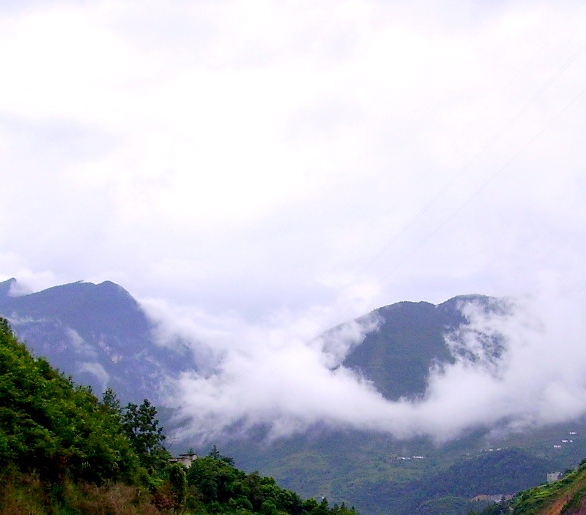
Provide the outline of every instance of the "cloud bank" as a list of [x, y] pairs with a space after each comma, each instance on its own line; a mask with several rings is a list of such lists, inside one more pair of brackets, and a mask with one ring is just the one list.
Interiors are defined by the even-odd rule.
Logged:
[[[192, 342], [195, 361], [206, 369], [182, 378], [177, 396], [194, 419], [193, 431], [207, 434], [230, 424], [272, 423], [275, 434], [286, 434], [321, 420], [346, 427], [363, 427], [405, 436], [422, 432], [451, 436], [464, 427], [507, 419], [514, 425], [553, 421], [581, 412], [580, 343], [586, 251], [584, 120], [586, 116], [586, 8], [581, 0], [400, 2], [386, 0], [302, 2], [226, 0], [192, 2], [25, 0], [0, 5], [0, 168], [3, 205], [0, 214], [0, 277], [16, 277], [33, 290], [79, 280], [116, 281], [139, 298], [160, 299], [151, 306], [167, 322], [160, 330]], [[427, 396], [418, 403], [385, 401], [368, 382], [336, 364], [367, 328], [355, 328], [324, 351], [314, 341], [321, 331], [383, 305], [403, 300], [442, 301], [465, 292], [518, 297], [550, 282], [558, 288], [552, 302], [537, 294], [513, 319], [489, 321], [502, 332], [508, 348], [496, 363], [462, 361], [432, 374]], [[471, 313], [473, 324], [487, 327], [481, 315]], [[162, 298], [175, 308], [167, 317]], [[465, 340], [476, 349], [473, 331]]]
[[[181, 437], [208, 440], [223, 435], [241, 436], [260, 426], [268, 429], [269, 438], [288, 437], [316, 426], [384, 432], [399, 438], [427, 435], [438, 441], [446, 441], [474, 428], [517, 430], [571, 420], [586, 414], [586, 353], [584, 349], [586, 292], [547, 291], [539, 295], [515, 300], [507, 312], [488, 312], [474, 303], [463, 304], [462, 310], [469, 322], [456, 333], [445, 335], [456, 362], [431, 369], [427, 391], [421, 399], [392, 401], [385, 399], [368, 380], [340, 365], [346, 353], [376, 327], [377, 319], [367, 318], [351, 323], [328, 337], [327, 344], [321, 339], [309, 338], [317, 324], [299, 320], [285, 328], [249, 327], [236, 321], [231, 325], [222, 320], [221, 331], [210, 328], [202, 330], [202, 320], [188, 327], [184, 321], [182, 337], [191, 341], [204, 366], [200, 370], [184, 374], [175, 382], [172, 402], [188, 422], [179, 433]], [[167, 338], [176, 333], [163, 323], [160, 327]], [[178, 328], [175, 317], [171, 327]]]
[[425, 3], [425, 8], [400, 2], [347, 0], [287, 5], [273, 1], [165, 2], [76, 2], [24, 2], [0, 7], [0, 64], [5, 76], [0, 86], [0, 163], [5, 204], [0, 219], [0, 274], [17, 277], [35, 289], [79, 280], [119, 282], [139, 297], [158, 297], [214, 314], [235, 312], [256, 322], [283, 308], [305, 313], [311, 306], [333, 304], [341, 294], [361, 295], [371, 308], [406, 299], [439, 301], [466, 291], [507, 296], [528, 290], [544, 271], [577, 270], [584, 257], [584, 155], [582, 148], [586, 82], [583, 22], [586, 12], [581, 1], [538, 2], [530, 5], [522, 1]]

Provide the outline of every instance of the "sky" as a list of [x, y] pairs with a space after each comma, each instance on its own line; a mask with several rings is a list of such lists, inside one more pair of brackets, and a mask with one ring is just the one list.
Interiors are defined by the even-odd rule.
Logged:
[[[529, 340], [559, 344], [565, 306], [582, 306], [585, 289], [586, 155], [582, 149], [586, 133], [586, 8], [581, 1], [333, 1], [284, 3], [270, 0], [70, 1], [4, 1], [0, 3], [0, 172], [2, 199], [0, 214], [0, 280], [15, 277], [31, 291], [78, 280], [120, 283], [161, 320], [167, 332], [191, 335], [203, 354], [226, 360], [219, 376], [223, 388], [231, 370], [254, 369], [267, 355], [269, 371], [285, 360], [299, 365], [329, 395], [338, 396], [352, 388], [380, 408], [373, 388], [341, 370], [332, 382], [331, 355], [306, 343], [325, 329], [401, 300], [441, 302], [456, 295], [473, 293], [531, 298], [531, 312], [547, 330]], [[193, 388], [210, 388], [210, 395], [235, 395], [204, 377], [185, 378], [184, 393], [191, 400]], [[292, 401], [307, 394], [291, 377]], [[249, 352], [245, 364], [236, 360], [244, 341]], [[358, 335], [340, 343], [346, 351]], [[569, 353], [584, 353], [574, 341]]]

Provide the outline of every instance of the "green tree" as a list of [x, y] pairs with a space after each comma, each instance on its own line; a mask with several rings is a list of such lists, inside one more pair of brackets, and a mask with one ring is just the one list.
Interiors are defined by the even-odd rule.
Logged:
[[179, 513], [182, 509], [185, 502], [187, 491], [187, 480], [185, 467], [179, 463], [175, 463], [170, 467], [169, 474], [169, 480], [171, 485], [174, 509], [175, 513]]
[[122, 407], [120, 401], [112, 388], [108, 387], [104, 392], [102, 396], [102, 404], [112, 412], [116, 414], [121, 415], [122, 411]]
[[109, 480], [129, 480], [138, 464], [134, 453], [118, 419], [106, 412], [88, 388], [76, 386], [67, 378], [51, 367], [45, 359], [33, 357], [25, 346], [16, 339], [6, 320], [0, 318], [0, 466], [14, 465], [21, 471], [37, 470], [45, 480], [54, 483], [62, 483], [67, 475], [97, 483]]
[[224, 459], [217, 457], [208, 457], [199, 458], [192, 463], [187, 473], [188, 484], [195, 487], [202, 501], [206, 504], [214, 502], [225, 503], [244, 495], [244, 487], [243, 482], [246, 477], [245, 473], [237, 469]]
[[157, 411], [147, 398], [139, 405], [130, 403], [122, 410], [122, 423], [123, 427], [132, 447], [136, 453], [142, 466], [150, 472], [163, 467], [167, 462], [170, 456], [163, 444], [165, 436], [157, 418], [156, 419]]
[[232, 466], [234, 465], [234, 461], [233, 458], [222, 455], [219, 451], [216, 445], [214, 444], [211, 449], [208, 455], [209, 458], [216, 460], [222, 461]]

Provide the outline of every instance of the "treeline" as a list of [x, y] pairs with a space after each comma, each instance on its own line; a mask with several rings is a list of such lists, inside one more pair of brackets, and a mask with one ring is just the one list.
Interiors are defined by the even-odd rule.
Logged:
[[164, 446], [165, 436], [156, 416], [156, 410], [146, 399], [142, 404], [121, 406], [114, 392], [108, 389], [100, 400], [86, 387], [77, 385], [52, 367], [45, 359], [32, 356], [24, 344], [18, 341], [5, 319], [0, 318], [0, 515], [137, 515], [142, 514], [255, 515], [356, 515], [353, 508], [328, 504], [327, 500], [301, 499], [296, 493], [279, 487], [272, 478], [261, 476], [257, 473], [247, 474], [235, 467], [232, 459], [221, 455], [215, 447], [207, 456], [196, 459], [189, 468], [170, 462], [171, 456]]

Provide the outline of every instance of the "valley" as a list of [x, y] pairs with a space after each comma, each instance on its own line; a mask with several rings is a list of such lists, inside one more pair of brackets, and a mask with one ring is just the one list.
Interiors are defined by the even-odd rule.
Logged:
[[[321, 498], [355, 507], [363, 515], [407, 515], [415, 512], [432, 514], [440, 505], [446, 514], [461, 515], [478, 505], [473, 497], [508, 495], [546, 481], [547, 474], [575, 468], [586, 455], [586, 421], [581, 419], [517, 432], [499, 426], [471, 429], [445, 442], [434, 441], [430, 436], [394, 437], [384, 432], [338, 428], [329, 424], [317, 424], [300, 434], [267, 441], [267, 429], [260, 426], [244, 438], [228, 433], [211, 441], [176, 439], [173, 435], [179, 427], [174, 409], [160, 405], [159, 412], [168, 437], [167, 445], [175, 455], [193, 447], [199, 455], [205, 455], [211, 445], [216, 445], [243, 470], [273, 476], [282, 486], [308, 498]], [[115, 283], [74, 283], [27, 295], [10, 296], [12, 281], [0, 283], [0, 315], [7, 317], [16, 333], [37, 354], [44, 357], [80, 384], [89, 384], [97, 394], [107, 387], [113, 387], [124, 401], [139, 402], [144, 398], [157, 399], [161, 380], [195, 366], [185, 342], [178, 342], [177, 348], [163, 348], [154, 341], [152, 323], [129, 293]], [[466, 319], [460, 310], [461, 303], [474, 302], [487, 312], [506, 312], [507, 302], [480, 296], [465, 296], [451, 299], [437, 306], [424, 302], [403, 302], [382, 308], [364, 316], [377, 319], [377, 327], [347, 354], [342, 364], [370, 379], [388, 400], [419, 399], [424, 395], [431, 368], [453, 363], [456, 357], [446, 343], [445, 335], [466, 325]], [[486, 347], [498, 357], [498, 343], [492, 338], [487, 340]], [[326, 345], [335, 328], [321, 337]]]

